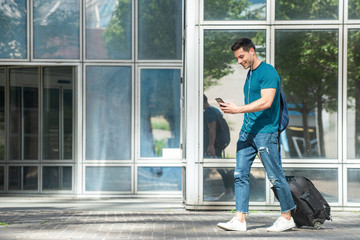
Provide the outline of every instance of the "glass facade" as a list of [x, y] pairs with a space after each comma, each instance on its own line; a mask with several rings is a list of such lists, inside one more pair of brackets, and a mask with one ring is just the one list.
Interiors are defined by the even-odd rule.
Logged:
[[171, 149], [180, 149], [180, 88], [181, 82], [179, 69], [141, 69], [141, 81], [140, 132], [140, 157], [165, 157], [162, 150]]
[[71, 190], [72, 188], [72, 167], [70, 166], [45, 166], [42, 168], [43, 176], [43, 184], [42, 189], [45, 190]]
[[9, 130], [10, 134], [9, 153], [9, 160], [34, 160], [38, 159], [38, 148], [39, 104], [39, 72], [38, 68], [15, 68], [9, 70], [9, 95]]
[[15, 0], [13, 1], [2, 1], [0, 6], [0, 30], [1, 34], [0, 39], [0, 59], [25, 59], [28, 57], [27, 48], [28, 39], [27, 38], [27, 17], [28, 9], [27, 0]]
[[181, 191], [182, 177], [181, 167], [139, 167], [138, 170], [138, 191], [155, 191], [153, 192], [160, 191]]
[[222, 21], [239, 20], [266, 20], [266, 0], [247, 1], [229, 0], [219, 0], [215, 1], [211, 0], [204, 0], [204, 20], [218, 20]]
[[4, 176], [5, 171], [4, 166], [0, 166], [0, 192], [4, 191], [4, 186], [5, 178], [5, 174]]
[[326, 1], [322, 0], [306, 1], [301, 1], [297, 0], [289, 2], [290, 1], [276, 0], [275, 3], [276, 8], [275, 9], [275, 16], [276, 20], [325, 20], [338, 19], [339, 15], [338, 13], [339, 11], [339, 0]]
[[123, 1], [113, 0], [104, 1], [100, 0], [85, 0], [86, 8], [85, 7], [86, 14], [86, 59], [131, 59], [132, 55], [132, 0], [121, 0]]
[[5, 123], [5, 81], [6, 79], [5, 70], [0, 68], [0, 162], [4, 160], [5, 160], [5, 139], [6, 135], [5, 130], [6, 132]]
[[88, 66], [86, 70], [87, 75], [86, 90], [86, 160], [131, 160], [131, 117], [132, 110], [131, 106], [132, 102], [131, 81], [131, 71], [130, 67], [115, 67], [109, 66], [105, 67], [93, 66]]
[[[204, 172], [203, 181], [204, 186], [203, 195], [204, 201], [220, 201], [233, 202], [235, 201], [234, 182], [234, 168], [204, 168]], [[266, 175], [264, 169], [258, 168], [252, 168], [249, 177], [250, 187], [250, 191], [249, 202], [266, 202]]]
[[[244, 115], [222, 114], [230, 129], [230, 144], [223, 150], [213, 152], [209, 147], [211, 123], [207, 108], [220, 110], [215, 98], [219, 97], [240, 105], [244, 102], [243, 87], [247, 73], [235, 60], [230, 47], [238, 37], [248, 37], [254, 41], [258, 57], [276, 68], [288, 101], [290, 124], [280, 137], [282, 146], [281, 153], [285, 174], [309, 177], [331, 205], [341, 207], [359, 205], [360, 199], [352, 193], [359, 188], [360, 130], [359, 76], [358, 72], [360, 31], [359, 1], [351, 0], [317, 1], [213, 0], [84, 0], [14, 0], [0, 2], [0, 146], [0, 194], [42, 194], [168, 196], [183, 197], [186, 208], [234, 208], [233, 176], [236, 154], [236, 144]], [[250, 205], [272, 210], [278, 207], [260, 160], [255, 159], [250, 176]]]
[[[191, 62], [186, 65], [191, 73], [201, 72], [200, 95], [198, 99], [200, 117], [199, 122], [201, 149], [199, 155], [203, 159], [196, 164], [202, 173], [197, 186], [201, 189], [198, 204], [203, 205], [234, 205], [233, 189], [233, 171], [236, 159], [236, 145], [243, 120], [243, 114], [223, 114], [215, 98], [219, 97], [226, 101], [240, 105], [244, 104], [243, 88], [248, 71], [238, 64], [230, 48], [239, 37], [251, 38], [256, 45], [256, 52], [260, 59], [274, 66], [280, 77], [282, 87], [286, 95], [289, 110], [290, 124], [280, 137], [282, 149], [281, 153], [285, 176], [305, 176], [311, 180], [332, 206], [359, 204], [359, 199], [352, 195], [353, 189], [358, 189], [357, 168], [349, 168], [346, 175], [342, 170], [343, 165], [359, 163], [358, 145], [357, 120], [358, 110], [356, 102], [360, 95], [356, 83], [360, 76], [357, 70], [359, 33], [358, 1], [287, 1], [277, 0], [269, 5], [270, 1], [204, 1], [199, 6], [200, 21], [199, 26], [194, 22], [194, 27], [199, 33], [199, 58], [198, 69], [190, 67], [197, 62], [192, 59], [197, 55], [188, 50], [185, 60]], [[263, 204], [273, 206], [278, 204], [272, 193], [270, 183], [259, 159], [255, 159], [250, 178], [250, 205], [255, 206]], [[224, 150], [216, 146], [216, 136], [221, 137], [221, 132], [213, 130], [215, 125], [217, 130], [219, 125], [211, 113], [219, 110], [229, 126], [230, 134], [230, 143]], [[252, 178], [254, 172], [260, 170], [262, 177]], [[341, 191], [347, 192], [348, 199], [344, 199]], [[344, 182], [348, 184], [346, 191], [341, 187]], [[212, 148], [211, 140], [215, 135], [215, 143]], [[191, 186], [191, 182], [187, 182], [187, 190]], [[342, 8], [344, 3], [348, 3], [348, 7]], [[325, 20], [332, 25], [324, 25]], [[189, 89], [196, 87], [195, 83]], [[343, 28], [347, 31], [344, 35]]]
[[348, 58], [347, 77], [347, 138], [347, 155], [349, 159], [360, 159], [360, 102], [359, 98], [360, 94], [360, 71], [357, 66], [357, 63], [360, 59], [360, 47], [357, 41], [360, 41], [360, 28], [356, 29], [349, 29], [348, 34], [348, 49], [347, 54]]
[[41, 59], [79, 59], [80, 55], [80, 27], [80, 1], [66, 0], [38, 0], [33, 2], [33, 42], [34, 40], [33, 50], [34, 58]]
[[347, 171], [347, 199], [349, 203], [359, 203], [360, 201], [360, 197], [358, 193], [357, 195], [356, 189], [359, 189], [360, 187], [360, 169], [358, 168], [348, 168]]
[[42, 133], [43, 141], [43, 159], [50, 160], [72, 160], [73, 138], [73, 69], [68, 67], [61, 67], [55, 68], [47, 67], [43, 69], [44, 82], [43, 87], [43, 135]]
[[116, 192], [131, 192], [131, 168], [129, 167], [111, 166], [101, 167], [87, 166], [85, 172], [85, 191], [89, 191], [89, 192], [93, 191]]
[[170, 60], [181, 60], [182, 56], [182, 0], [166, 0], [162, 1], [154, 0], [138, 0], [138, 59]]
[[[282, 86], [287, 97], [290, 120], [283, 143], [288, 146], [288, 151], [285, 151], [286, 157], [297, 158], [319, 158], [324, 159], [333, 158], [337, 158], [338, 132], [337, 114], [338, 108], [338, 30], [275, 30], [275, 65], [280, 77], [282, 81]], [[293, 49], [287, 52], [286, 49]]]

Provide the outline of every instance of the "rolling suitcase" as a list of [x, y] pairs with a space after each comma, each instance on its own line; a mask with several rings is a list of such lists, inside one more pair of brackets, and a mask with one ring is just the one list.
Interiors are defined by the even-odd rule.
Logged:
[[[293, 197], [294, 202], [297, 207], [291, 211], [292, 216], [297, 227], [299, 228], [303, 226], [311, 226], [316, 229], [320, 229], [323, 223], [327, 220], [331, 220], [330, 207], [328, 203], [310, 180], [304, 177], [295, 177], [286, 177]], [[274, 192], [276, 197], [275, 188], [272, 188]]]

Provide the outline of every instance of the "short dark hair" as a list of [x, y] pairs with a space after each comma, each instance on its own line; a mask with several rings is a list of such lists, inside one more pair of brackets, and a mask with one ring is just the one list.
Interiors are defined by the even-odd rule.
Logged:
[[208, 99], [206, 95], [204, 93], [203, 95], [203, 101], [204, 103], [209, 101], [208, 100]]
[[234, 51], [235, 51], [241, 48], [243, 48], [243, 50], [247, 52], [252, 48], [253, 48], [255, 52], [256, 50], [255, 46], [251, 39], [247, 38], [240, 38], [232, 45], [231, 50]]

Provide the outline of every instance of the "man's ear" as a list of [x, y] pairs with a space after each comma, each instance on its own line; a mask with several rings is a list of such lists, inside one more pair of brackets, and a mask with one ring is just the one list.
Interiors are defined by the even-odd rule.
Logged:
[[254, 57], [255, 51], [252, 47], [250, 50], [250, 52]]

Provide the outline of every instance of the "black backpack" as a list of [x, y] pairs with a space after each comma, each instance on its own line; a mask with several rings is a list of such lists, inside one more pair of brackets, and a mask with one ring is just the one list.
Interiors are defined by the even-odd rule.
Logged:
[[216, 135], [215, 144], [214, 144], [216, 148], [223, 150], [229, 145], [230, 141], [230, 132], [229, 127], [226, 121], [221, 114], [217, 113], [219, 112], [211, 108], [210, 109], [215, 112], [216, 116]]
[[285, 96], [285, 94], [282, 88], [280, 88], [280, 108], [279, 125], [279, 131], [280, 133], [285, 130], [289, 123], [289, 119], [288, 112], [287, 104]]

